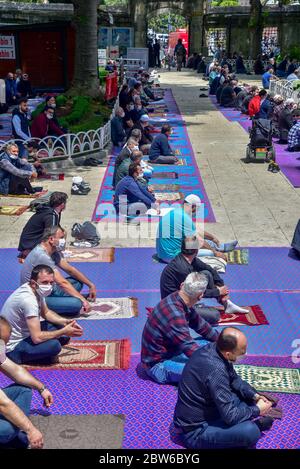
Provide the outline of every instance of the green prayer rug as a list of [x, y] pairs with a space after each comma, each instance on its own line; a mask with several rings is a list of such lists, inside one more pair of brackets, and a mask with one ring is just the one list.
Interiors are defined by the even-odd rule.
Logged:
[[271, 367], [263, 367], [248, 365], [235, 365], [234, 368], [238, 375], [252, 386], [258, 391], [267, 392], [272, 392], [296, 394], [300, 394], [300, 370], [296, 369]]
[[230, 264], [234, 264], [245, 265], [249, 264], [249, 250], [247, 249], [236, 249], [236, 250], [226, 253], [227, 257], [227, 263]]

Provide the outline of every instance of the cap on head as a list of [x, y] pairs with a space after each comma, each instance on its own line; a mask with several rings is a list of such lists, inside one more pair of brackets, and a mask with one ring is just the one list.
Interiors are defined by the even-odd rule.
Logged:
[[189, 194], [189, 195], [185, 197], [184, 202], [190, 205], [194, 205], [199, 206], [201, 205], [201, 201], [200, 197], [194, 194]]
[[150, 120], [149, 116], [146, 114], [144, 114], [140, 117], [140, 121], [145, 122], [149, 122]]

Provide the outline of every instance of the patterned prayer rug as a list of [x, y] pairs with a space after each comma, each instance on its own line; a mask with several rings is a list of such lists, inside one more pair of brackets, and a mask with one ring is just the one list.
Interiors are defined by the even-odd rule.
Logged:
[[239, 376], [259, 391], [274, 392], [296, 394], [300, 394], [300, 370], [298, 369], [285, 368], [269, 367], [261, 367], [249, 365], [235, 365], [235, 369]]
[[[225, 314], [223, 307], [217, 307], [212, 309], [221, 310], [221, 316], [218, 324], [221, 326], [237, 325], [238, 326], [245, 325], [249, 326], [268, 325], [269, 323], [260, 306], [258, 304], [253, 306], [242, 306], [248, 309], [249, 313], [245, 314], [241, 314], [237, 313], [233, 314]], [[145, 307], [148, 313], [148, 317], [151, 314], [154, 308], [150, 307]], [[159, 262], [158, 260], [154, 259], [155, 262]]]
[[227, 263], [230, 264], [248, 265], [249, 263], [249, 250], [247, 249], [236, 249], [236, 250], [226, 253], [227, 257]]
[[178, 184], [150, 184], [149, 187], [155, 191], [171, 191], [176, 192], [180, 190], [180, 185]]
[[[186, 166], [187, 164], [186, 159], [182, 158], [179, 158], [177, 163], [176, 166]], [[164, 166], [164, 164], [162, 163], [155, 163], [151, 161], [152, 162], [148, 162], [152, 165], [150, 166], [156, 166], [154, 167], [160, 166]], [[156, 176], [154, 177], [158, 178], [157, 174], [154, 174], [153, 177]], [[174, 166], [169, 164], [168, 164], [167, 166]], [[166, 167], [166, 164], [165, 165]]]
[[7, 205], [5, 206], [0, 206], [0, 215], [17, 216], [18, 216], [25, 212], [29, 207], [29, 206], [8, 205]]
[[174, 201], [183, 200], [184, 198], [184, 197], [183, 193], [179, 192], [155, 192], [154, 195], [156, 200], [159, 201]]
[[31, 365], [26, 365], [26, 368], [33, 370], [56, 370], [60, 369], [67, 370], [73, 370], [77, 369], [84, 370], [111, 370], [128, 369], [130, 364], [131, 345], [129, 339], [123, 339], [121, 340], [87, 341], [72, 341], [68, 345], [63, 347], [58, 357], [58, 362], [52, 365], [39, 365], [35, 366]]
[[92, 311], [86, 315], [80, 316], [80, 319], [94, 320], [109, 319], [125, 319], [134, 317], [138, 316], [138, 299], [130, 297], [125, 298], [97, 298], [95, 302], [91, 303]]
[[178, 179], [178, 173], [174, 172], [154, 172], [153, 175], [156, 179]]
[[268, 325], [269, 323], [264, 313], [259, 305], [255, 305], [253, 306], [245, 306], [250, 312], [246, 314], [232, 313], [234, 314], [226, 314], [222, 311], [219, 324], [223, 326], [232, 325], [245, 325], [249, 326]]
[[38, 192], [31, 194], [26, 195], [24, 194], [19, 195], [9, 194], [4, 196], [4, 197], [17, 198], [32, 198], [34, 199], [44, 195], [49, 191], [45, 190], [44, 191]]
[[110, 263], [114, 262], [115, 248], [78, 248], [70, 246], [63, 253], [64, 258], [65, 258], [70, 262], [74, 263], [83, 262], [89, 262]]

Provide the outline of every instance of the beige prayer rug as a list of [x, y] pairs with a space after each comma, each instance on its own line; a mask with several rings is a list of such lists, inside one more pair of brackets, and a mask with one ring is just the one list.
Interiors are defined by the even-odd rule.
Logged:
[[127, 297], [122, 298], [97, 298], [95, 302], [91, 302], [90, 304], [92, 307], [92, 311], [86, 314], [84, 312], [78, 319], [87, 320], [92, 320], [115, 319], [127, 319], [132, 318], [138, 316], [138, 302], [137, 298]]

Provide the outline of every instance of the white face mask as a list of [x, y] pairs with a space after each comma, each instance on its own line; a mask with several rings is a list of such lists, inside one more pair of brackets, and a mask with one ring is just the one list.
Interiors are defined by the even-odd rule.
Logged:
[[134, 109], [134, 105], [133, 104], [129, 106], [129, 110], [132, 111]]
[[63, 251], [65, 248], [66, 242], [65, 238], [62, 238], [58, 240], [58, 245], [56, 246], [56, 250], [59, 251]]
[[134, 150], [139, 151], [139, 146], [135, 146], [133, 149], [133, 152]]
[[48, 119], [53, 119], [53, 114], [49, 114], [47, 113], [46, 115]]
[[18, 155], [10, 154], [9, 155], [10, 158], [15, 160], [18, 159]]
[[56, 108], [56, 104], [54, 103], [52, 104], [51, 104], [48, 106], [54, 109]]
[[142, 108], [141, 104], [140, 106], [139, 104], [137, 107], [137, 110], [141, 110]]
[[38, 287], [37, 292], [38, 293], [40, 297], [44, 298], [49, 296], [52, 293], [53, 287], [51, 284], [45, 285], [41, 285], [37, 283]]

